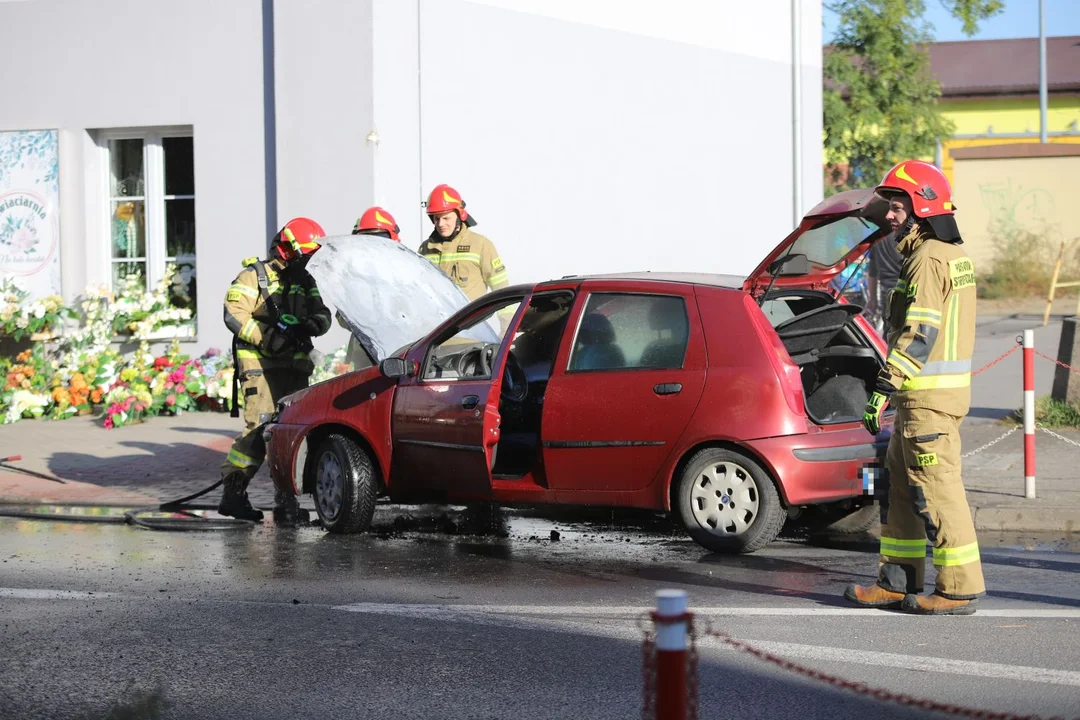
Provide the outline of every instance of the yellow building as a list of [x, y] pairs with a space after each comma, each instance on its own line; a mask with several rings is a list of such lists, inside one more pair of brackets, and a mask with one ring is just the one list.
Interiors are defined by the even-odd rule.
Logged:
[[[955, 148], [1031, 142], [1039, 142], [1040, 124], [1039, 99], [1039, 50], [1037, 37], [1004, 40], [943, 42], [931, 44], [931, 67], [942, 86], [941, 110], [955, 125], [954, 136], [942, 142], [936, 160], [951, 181], [954, 161], [951, 150]], [[1048, 141], [1056, 143], [1080, 143], [1080, 36], [1047, 38]]]

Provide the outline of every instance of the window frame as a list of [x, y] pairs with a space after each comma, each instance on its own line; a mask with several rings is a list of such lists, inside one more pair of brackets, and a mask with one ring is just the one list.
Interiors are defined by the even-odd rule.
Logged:
[[[167, 138], [190, 137], [194, 146], [194, 126], [156, 126], [100, 129], [95, 134], [100, 156], [100, 178], [103, 202], [99, 206], [99, 226], [104, 247], [101, 260], [106, 286], [114, 291], [114, 265], [133, 260], [113, 259], [112, 234], [112, 206], [116, 198], [112, 195], [110, 141], [125, 140], [141, 140], [143, 144], [143, 198], [145, 217], [145, 274], [147, 291], [152, 290], [164, 276], [169, 260], [166, 233], [166, 202], [170, 200], [196, 200], [197, 193], [189, 195], [165, 195], [165, 156], [163, 140]], [[182, 325], [161, 329], [162, 337], [195, 337], [197, 312], [190, 321]], [[198, 270], [198, 256], [196, 251], [196, 277]]]
[[427, 377], [428, 370], [433, 362], [436, 349], [461, 333], [496, 316], [507, 307], [517, 303], [518, 305], [504, 335], [499, 342], [499, 352], [493, 360], [497, 360], [512, 330], [516, 328], [518, 317], [532, 296], [531, 293], [490, 302], [448, 326], [430, 342], [425, 350], [424, 359], [417, 376], [417, 382], [421, 384], [434, 384], [467, 381], [492, 381], [496, 378], [494, 361], [491, 375], [448, 378]]
[[[684, 369], [693, 334], [690, 314], [688, 308], [688, 299], [685, 295], [677, 293], [615, 290], [605, 290], [589, 291], [583, 300], [582, 307], [577, 319], [566, 360], [566, 366], [563, 370], [564, 374], [586, 374], [591, 373], [669, 371]], [[684, 316], [686, 320], [687, 334], [680, 364], [675, 367], [634, 367], [578, 369], [572, 367], [577, 344], [577, 339], [584, 319], [587, 315], [589, 305], [594, 295], [615, 295], [626, 296], [674, 298], [680, 300]]]

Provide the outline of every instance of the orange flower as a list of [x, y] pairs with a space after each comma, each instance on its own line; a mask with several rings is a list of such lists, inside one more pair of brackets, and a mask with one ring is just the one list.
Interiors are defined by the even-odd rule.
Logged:
[[52, 392], [52, 397], [55, 402], [62, 404], [66, 402], [70, 404], [72, 397], [66, 389], [62, 387], [56, 387]]
[[102, 397], [102, 393], [100, 389], [94, 388], [91, 393], [90, 397], [93, 403], [97, 404], [101, 402]]
[[76, 372], [72, 377], [70, 384], [71, 390], [81, 390], [88, 387], [87, 383], [84, 377], [81, 373]]
[[28, 349], [16, 355], [16, 361], [20, 363], [26, 363], [30, 361], [32, 356], [32, 350]]

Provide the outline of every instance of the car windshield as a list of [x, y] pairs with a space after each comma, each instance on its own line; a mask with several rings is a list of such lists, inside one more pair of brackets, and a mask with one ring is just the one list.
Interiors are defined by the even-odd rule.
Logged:
[[812, 264], [823, 267], [833, 266], [843, 259], [849, 252], [879, 230], [878, 226], [863, 217], [847, 216], [811, 229], [797, 239], [786, 254], [804, 254]]

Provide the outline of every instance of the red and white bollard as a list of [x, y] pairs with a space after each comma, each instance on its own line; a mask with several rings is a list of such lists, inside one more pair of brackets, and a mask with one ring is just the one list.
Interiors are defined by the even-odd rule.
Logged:
[[653, 616], [655, 627], [656, 669], [655, 702], [656, 720], [686, 720], [688, 707], [688, 669], [689, 665], [688, 632], [689, 621], [687, 592], [679, 590], [661, 590], [656, 592], [656, 610]]
[[1034, 348], [1033, 330], [1023, 330], [1023, 367], [1024, 385], [1023, 389], [1024, 405], [1024, 457], [1025, 479], [1025, 498], [1032, 499], [1036, 498], [1035, 483], [1035, 415]]

